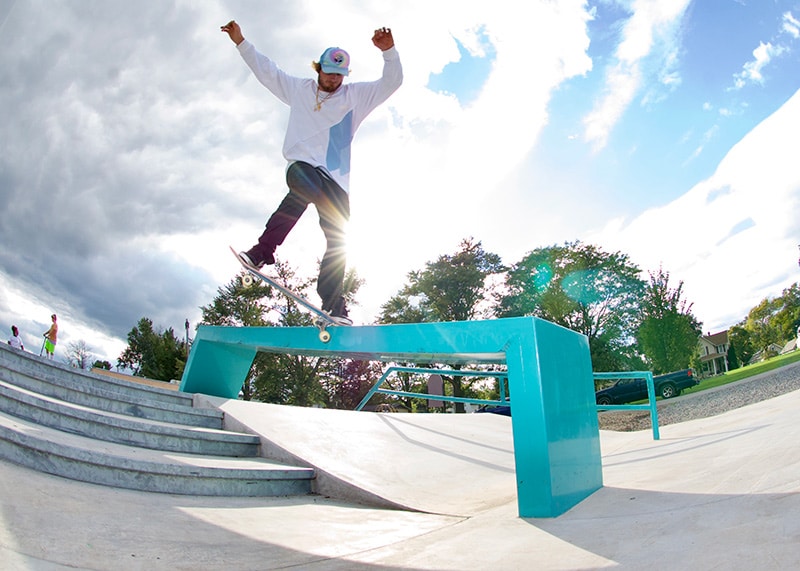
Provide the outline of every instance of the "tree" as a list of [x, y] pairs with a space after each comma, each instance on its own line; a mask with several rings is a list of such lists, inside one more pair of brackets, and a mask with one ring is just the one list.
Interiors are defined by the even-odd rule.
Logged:
[[[480, 242], [468, 237], [460, 243], [458, 251], [451, 255], [443, 255], [433, 262], [428, 262], [423, 270], [408, 273], [408, 283], [381, 308], [382, 312], [379, 319], [380, 323], [400, 323], [446, 321], [464, 321], [485, 317], [491, 314], [492, 287], [490, 283], [491, 277], [505, 270], [498, 255], [484, 250]], [[452, 387], [453, 396], [464, 397], [464, 383], [473, 381], [454, 375], [445, 379]], [[456, 412], [464, 412], [463, 403], [456, 403]]]
[[339, 366], [335, 375], [328, 376], [323, 383], [329, 399], [328, 406], [332, 408], [354, 410], [382, 374], [381, 364], [376, 362], [357, 360], [344, 360], [339, 362]]
[[69, 365], [79, 369], [89, 369], [93, 356], [91, 353], [89, 348], [84, 340], [77, 340], [79, 341], [69, 343], [66, 358]]
[[685, 368], [689, 365], [692, 355], [697, 351], [698, 341], [702, 331], [701, 324], [691, 312], [692, 304], [682, 298], [683, 281], [679, 282], [677, 287], [673, 289], [669, 286], [670, 273], [661, 268], [656, 272], [649, 272], [650, 279], [644, 290], [644, 295], [641, 301], [639, 313], [639, 324], [636, 335], [640, 350], [646, 357], [652, 371], [657, 375]]
[[[735, 354], [739, 363], [743, 365], [747, 364], [756, 351], [751, 341], [749, 332], [744, 327], [744, 321], [728, 329], [728, 339], [730, 348], [729, 353], [732, 350]], [[731, 366], [729, 357], [729, 367]]]
[[774, 343], [780, 343], [782, 339], [781, 333], [774, 318], [781, 308], [782, 302], [778, 299], [772, 300], [765, 298], [758, 305], [751, 309], [744, 323], [744, 328], [749, 334], [750, 341], [757, 350], [762, 352], [764, 357], [771, 356], [770, 346]]
[[727, 353], [728, 369], [733, 370], [737, 369], [741, 366], [735, 346], [729, 342], [728, 352]]
[[224, 286], [218, 288], [216, 296], [210, 304], [201, 308], [203, 324], [234, 327], [263, 326], [271, 324], [266, 315], [271, 311], [279, 309], [271, 287], [260, 281], [253, 282], [250, 286], [244, 286], [241, 279], [247, 274], [241, 271], [233, 280]]
[[[253, 365], [242, 387], [242, 399], [299, 406], [326, 405], [336, 400], [325, 389], [335, 386], [335, 372], [339, 370], [339, 361], [326, 358], [259, 352], [254, 359]], [[277, 289], [258, 281], [247, 287], [242, 285], [242, 273], [225, 286], [218, 289], [218, 293], [212, 303], [202, 308], [202, 323], [210, 325], [279, 327], [286, 326], [311, 326], [314, 319], [291, 298], [282, 294]], [[271, 271], [283, 286], [305, 297], [314, 282], [310, 279], [298, 277], [295, 270], [285, 263], [278, 260]], [[358, 288], [364, 283], [354, 270], [349, 270], [345, 278], [344, 295], [352, 304]]]
[[506, 281], [507, 292], [498, 299], [498, 313], [503, 317], [530, 315], [542, 318], [588, 336], [594, 371], [630, 370], [636, 358], [634, 341], [639, 311], [639, 302], [646, 284], [638, 277], [641, 270], [620, 252], [606, 253], [597, 247], [576, 241], [559, 246], [552, 246], [533, 250], [510, 269]]
[[109, 361], [105, 360], [97, 360], [93, 363], [92, 367], [94, 368], [106, 370], [110, 371], [112, 367], [112, 365]]
[[796, 283], [783, 290], [782, 294], [777, 300], [778, 307], [773, 318], [774, 325], [781, 340], [785, 342], [797, 336], [798, 327], [800, 327], [800, 284]]
[[[217, 295], [209, 305], [201, 307], [202, 317], [202, 324], [234, 327], [265, 326], [273, 324], [266, 317], [272, 311], [281, 311], [273, 294], [273, 289], [259, 280], [248, 286], [243, 285], [242, 278], [247, 274], [243, 270], [227, 284], [217, 289]], [[254, 384], [259, 370], [266, 365], [258, 354], [241, 390], [243, 400], [251, 400], [255, 389]]]
[[132, 370], [134, 375], [168, 382], [173, 379], [181, 378], [185, 364], [186, 347], [184, 342], [177, 339], [172, 328], [160, 332], [154, 331], [153, 322], [144, 316], [128, 334], [128, 345], [116, 362], [118, 366]]
[[444, 321], [462, 321], [485, 317], [490, 313], [491, 286], [487, 282], [488, 278], [505, 270], [500, 257], [483, 249], [481, 242], [475, 242], [473, 238], [466, 238], [460, 243], [458, 251], [452, 255], [442, 255], [435, 261], [427, 263], [424, 270], [409, 272], [408, 283], [400, 291], [381, 307], [382, 312], [379, 319], [381, 323], [398, 323]]

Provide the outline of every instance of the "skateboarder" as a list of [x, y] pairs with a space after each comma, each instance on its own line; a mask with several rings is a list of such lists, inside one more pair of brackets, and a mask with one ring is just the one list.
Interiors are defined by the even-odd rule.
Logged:
[[234, 20], [221, 27], [237, 46], [241, 56], [261, 83], [291, 108], [282, 153], [288, 162], [286, 176], [289, 192], [267, 222], [265, 230], [252, 248], [239, 254], [243, 261], [257, 268], [275, 263], [274, 254], [276, 247], [281, 245], [309, 204], [314, 204], [318, 212], [320, 225], [328, 244], [321, 262], [317, 290], [322, 300], [322, 309], [335, 317], [346, 318], [348, 313], [343, 295], [343, 285], [346, 261], [345, 242], [345, 225], [349, 218], [349, 184], [351, 141], [358, 127], [368, 114], [387, 99], [401, 85], [403, 77], [401, 65], [390, 28], [376, 29], [371, 42], [382, 51], [384, 63], [382, 77], [375, 81], [344, 84], [343, 80], [349, 73], [350, 56], [346, 51], [337, 47], [327, 48], [313, 65], [317, 73], [317, 79], [289, 76], [244, 38], [239, 25]]

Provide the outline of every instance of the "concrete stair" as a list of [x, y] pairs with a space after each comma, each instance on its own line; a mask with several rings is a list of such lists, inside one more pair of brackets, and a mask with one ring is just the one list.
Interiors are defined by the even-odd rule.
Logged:
[[72, 479], [104, 485], [163, 493], [220, 496], [278, 496], [310, 494], [314, 469], [277, 463], [260, 457], [260, 438], [255, 435], [223, 430], [223, 413], [216, 409], [194, 408], [192, 395], [79, 370], [0, 345], [0, 458], [37, 470]]

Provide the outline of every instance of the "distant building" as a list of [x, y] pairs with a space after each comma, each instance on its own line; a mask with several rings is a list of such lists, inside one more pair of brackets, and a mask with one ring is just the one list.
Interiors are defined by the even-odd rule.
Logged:
[[760, 350], [755, 353], [748, 362], [747, 364], [753, 364], [764, 360], [770, 357], [781, 354], [783, 351], [784, 347], [776, 343], [771, 343], [766, 350]]
[[707, 376], [716, 375], [728, 372], [728, 361], [727, 357], [729, 348], [728, 331], [726, 330], [713, 334], [708, 334], [704, 336], [700, 336], [699, 342], [700, 350], [700, 363], [702, 376]]
[[796, 337], [795, 339], [794, 337], [793, 339], [786, 343], [780, 352], [780, 354], [784, 354], [797, 350], [798, 346]]

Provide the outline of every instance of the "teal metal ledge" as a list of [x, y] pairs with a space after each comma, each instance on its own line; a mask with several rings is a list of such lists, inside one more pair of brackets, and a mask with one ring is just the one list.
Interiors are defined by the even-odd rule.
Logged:
[[195, 337], [180, 387], [182, 391], [236, 399], [258, 351], [391, 362], [460, 364], [506, 364], [510, 394], [514, 395], [512, 426], [519, 517], [555, 517], [570, 509], [602, 486], [602, 470], [593, 377], [588, 342], [585, 336], [534, 317], [481, 321], [344, 327], [330, 327], [331, 339], [326, 343], [320, 342], [317, 328], [254, 327], [244, 328], [200, 326]]

